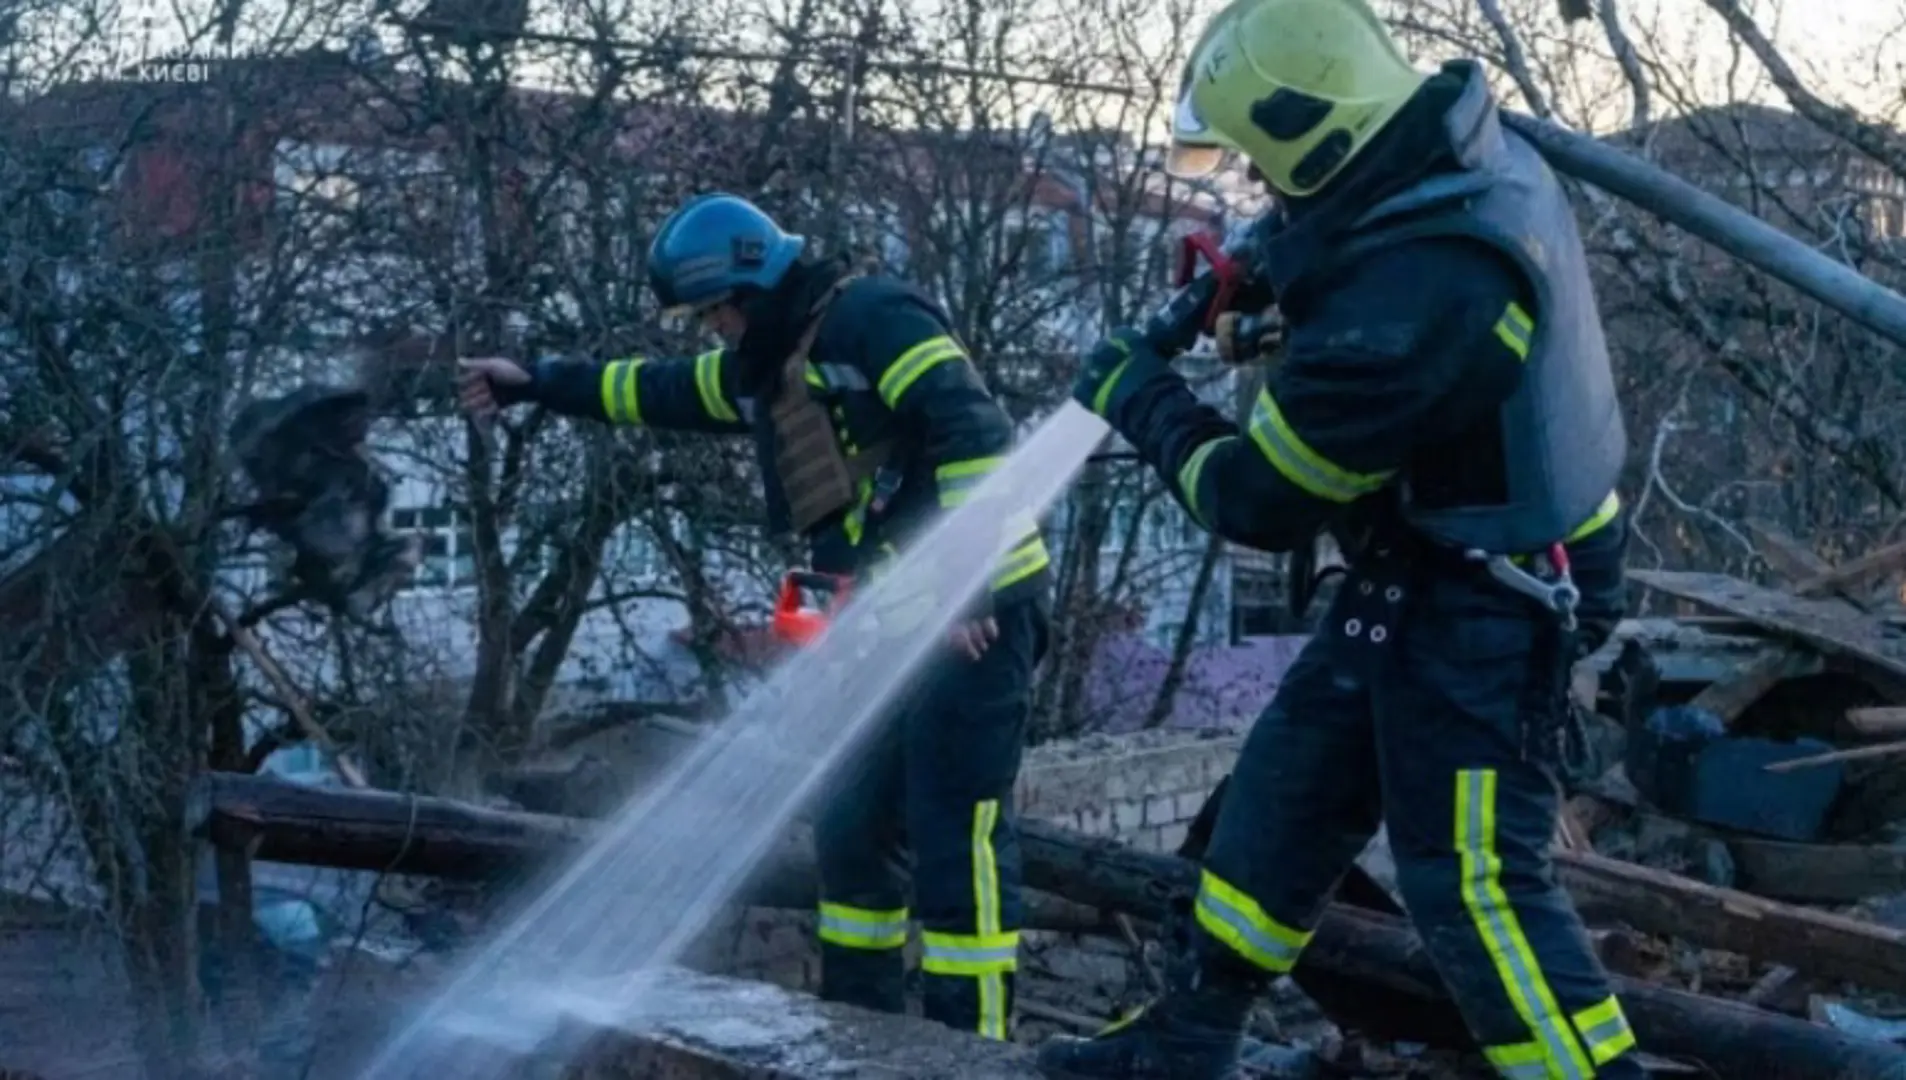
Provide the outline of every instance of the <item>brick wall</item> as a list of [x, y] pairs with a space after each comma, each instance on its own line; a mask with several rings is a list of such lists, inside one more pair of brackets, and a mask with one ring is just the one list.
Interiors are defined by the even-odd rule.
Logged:
[[1100, 737], [1039, 747], [1028, 755], [1017, 792], [1018, 810], [1022, 816], [1068, 827], [1091, 835], [1112, 837], [1143, 851], [1175, 852], [1212, 787], [1231, 769], [1242, 739], [1237, 736], [1210, 737], [1175, 733], [1145, 733], [1121, 737]]

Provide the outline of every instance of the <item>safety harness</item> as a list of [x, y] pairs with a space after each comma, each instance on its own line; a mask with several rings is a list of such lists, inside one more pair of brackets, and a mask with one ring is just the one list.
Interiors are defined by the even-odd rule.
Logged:
[[768, 404], [770, 421], [775, 437], [775, 469], [788, 503], [792, 530], [799, 536], [834, 515], [850, 508], [858, 497], [860, 485], [875, 475], [891, 453], [891, 441], [874, 444], [851, 453], [845, 452], [826, 407], [811, 394], [807, 374], [809, 355], [831, 304], [854, 278], [850, 276], [836, 283], [815, 304], [808, 323], [792, 353], [785, 359], [777, 394]]
[[[801, 536], [827, 519], [851, 509], [861, 497], [861, 487], [880, 473], [893, 448], [891, 439], [846, 452], [826, 407], [809, 391], [808, 359], [830, 306], [854, 279], [853, 274], [835, 283], [814, 305], [807, 325], [784, 364], [776, 394], [767, 406], [775, 441], [774, 467], [788, 505], [792, 531]], [[809, 644], [825, 630], [828, 620], [846, 600], [851, 578], [804, 570], [789, 571], [784, 577], [771, 622], [771, 633], [779, 640], [795, 646]]]

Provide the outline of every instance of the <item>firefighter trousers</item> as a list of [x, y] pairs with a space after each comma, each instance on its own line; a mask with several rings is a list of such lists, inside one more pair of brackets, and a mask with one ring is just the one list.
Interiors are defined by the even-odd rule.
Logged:
[[[1201, 951], [1226, 965], [1238, 958], [1271, 975], [1291, 969], [1337, 883], [1381, 823], [1386, 827], [1404, 902], [1435, 965], [1497, 1073], [1515, 1078], [1641, 1077], [1632, 1033], [1574, 907], [1553, 876], [1549, 853], [1558, 815], [1559, 734], [1564, 730], [1567, 662], [1620, 617], [1620, 522], [1587, 540], [1575, 560], [1585, 628], [1572, 653], [1558, 662], [1559, 623], [1473, 569], [1444, 563], [1391, 575], [1352, 574], [1245, 742], [1217, 816], [1194, 909]], [[1387, 622], [1370, 603], [1386, 596], [1394, 600]]]
[[[912, 920], [920, 923], [923, 1013], [928, 1019], [994, 1039], [1009, 1038], [1021, 913], [1019, 852], [1012, 803], [1037, 665], [1047, 647], [1047, 612], [1041, 602], [1025, 599], [998, 610], [999, 636], [977, 662], [954, 654], [936, 663], [906, 696], [867, 749], [837, 775], [815, 822], [821, 897], [822, 997], [895, 1013], [905, 1009], [903, 950]], [[910, 855], [912, 906], [901, 866]]]

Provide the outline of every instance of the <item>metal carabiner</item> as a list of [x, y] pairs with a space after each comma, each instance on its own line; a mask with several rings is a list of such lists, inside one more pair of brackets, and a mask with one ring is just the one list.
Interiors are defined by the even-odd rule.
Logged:
[[1558, 544], [1551, 548], [1549, 558], [1556, 575], [1555, 580], [1547, 580], [1520, 567], [1508, 556], [1491, 554], [1479, 549], [1465, 551], [1466, 558], [1481, 565], [1499, 583], [1513, 591], [1531, 599], [1559, 617], [1565, 631], [1571, 632], [1577, 628], [1576, 608], [1580, 600], [1580, 592], [1573, 582], [1566, 551]]

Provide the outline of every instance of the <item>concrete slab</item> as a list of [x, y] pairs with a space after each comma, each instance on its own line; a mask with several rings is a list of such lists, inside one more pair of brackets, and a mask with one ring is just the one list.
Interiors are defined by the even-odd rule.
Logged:
[[[769, 985], [668, 968], [640, 979], [578, 985], [556, 994], [534, 994], [540, 1018], [515, 1010], [516, 1030], [507, 1034], [486, 1024], [463, 1025], [464, 1046], [493, 1037], [496, 1054], [484, 1063], [493, 1069], [504, 1056], [517, 1058], [507, 1075], [565, 1080], [962, 1080], [1019, 1080], [1035, 1076], [1029, 1050], [953, 1031], [917, 1018], [879, 1014], [831, 1003]], [[538, 1029], [532, 1047], [524, 1042], [523, 1021]]]

